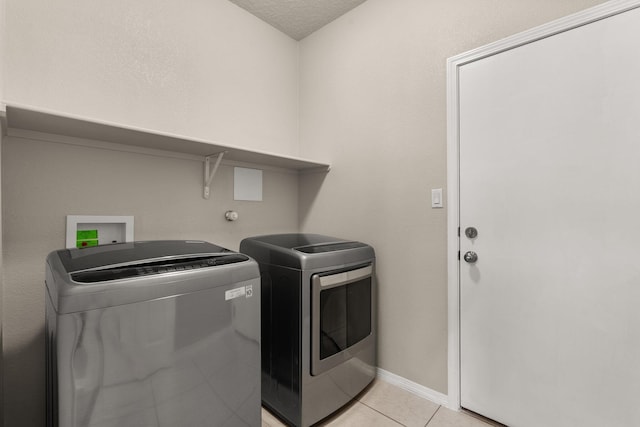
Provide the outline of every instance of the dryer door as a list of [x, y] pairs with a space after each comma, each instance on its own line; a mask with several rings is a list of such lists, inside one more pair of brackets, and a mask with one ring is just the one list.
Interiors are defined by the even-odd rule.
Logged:
[[341, 270], [313, 275], [311, 279], [312, 293], [312, 339], [311, 348], [312, 352], [311, 375], [317, 375], [347, 360], [365, 344], [365, 339], [371, 336], [372, 328], [372, 266], [369, 265], [351, 270]]

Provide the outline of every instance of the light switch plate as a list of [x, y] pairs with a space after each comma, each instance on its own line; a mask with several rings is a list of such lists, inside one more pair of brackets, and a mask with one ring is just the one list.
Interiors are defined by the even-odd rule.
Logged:
[[432, 208], [443, 208], [443, 192], [441, 188], [437, 189], [432, 189], [431, 192], [431, 202]]

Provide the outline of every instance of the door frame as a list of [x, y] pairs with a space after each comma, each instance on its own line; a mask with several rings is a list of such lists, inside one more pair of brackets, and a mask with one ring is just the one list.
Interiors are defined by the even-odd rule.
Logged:
[[460, 226], [459, 181], [460, 172], [459, 158], [459, 67], [560, 33], [640, 7], [640, 0], [613, 0], [517, 34], [504, 39], [447, 59], [447, 202], [448, 206], [447, 221], [448, 321], [448, 390], [447, 407], [456, 411], [461, 408], [460, 389], [461, 380], [460, 363], [460, 264], [459, 256], [460, 246], [459, 230]]

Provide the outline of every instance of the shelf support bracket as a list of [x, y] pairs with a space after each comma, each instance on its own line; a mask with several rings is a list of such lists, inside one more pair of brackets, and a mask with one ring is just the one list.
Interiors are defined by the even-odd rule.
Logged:
[[206, 156], [204, 162], [204, 191], [203, 195], [204, 199], [209, 199], [210, 195], [210, 186], [226, 151], [224, 151], [219, 153], [218, 154], [212, 169], [211, 166], [211, 158], [215, 155]]

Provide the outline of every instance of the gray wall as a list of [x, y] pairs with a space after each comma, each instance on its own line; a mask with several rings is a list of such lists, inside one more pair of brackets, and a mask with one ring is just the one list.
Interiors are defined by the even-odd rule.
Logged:
[[[297, 174], [287, 171], [267, 170], [263, 172], [263, 202], [233, 201], [233, 166], [222, 165], [214, 180], [211, 199], [202, 198], [202, 176], [203, 166], [201, 162], [85, 147], [10, 136], [4, 140], [2, 149], [4, 244], [4, 338], [5, 398], [4, 405], [6, 426], [36, 426], [44, 424], [44, 259], [50, 251], [64, 247], [67, 214], [96, 215], [134, 215], [136, 240], [161, 239], [198, 239], [210, 241], [237, 251], [241, 237], [274, 232], [295, 232], [297, 228], [298, 183]], [[240, 217], [235, 223], [224, 220], [224, 212], [229, 209], [236, 210]]]
[[369, 241], [377, 250], [379, 289], [379, 367], [438, 392], [447, 393], [447, 330], [446, 209], [432, 209], [430, 205], [431, 188], [446, 188], [446, 58], [599, 3], [602, 0], [434, 0], [368, 0], [348, 14], [301, 41], [300, 87], [301, 153], [305, 156], [331, 157], [333, 170], [319, 187], [319, 177], [304, 177], [301, 184], [301, 229]]

